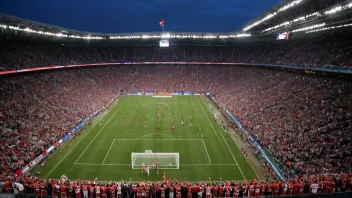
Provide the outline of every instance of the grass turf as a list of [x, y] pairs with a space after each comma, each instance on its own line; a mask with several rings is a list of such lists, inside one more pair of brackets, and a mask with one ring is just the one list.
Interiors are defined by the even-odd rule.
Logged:
[[[168, 178], [174, 178], [178, 180], [200, 181], [217, 180], [238, 180], [251, 179], [256, 177], [255, 173], [233, 141], [215, 121], [205, 102], [206, 98], [202, 96], [174, 96], [170, 98], [154, 98], [150, 96], [121, 96], [118, 100], [102, 118], [98, 118], [95, 123], [67, 145], [63, 147], [62, 152], [56, 152], [47, 161], [45, 167], [39, 169], [42, 177], [57, 179], [64, 173], [69, 179], [78, 179], [91, 180], [97, 177], [101, 181], [115, 180], [136, 181], [150, 180], [160, 181], [165, 170]], [[156, 170], [151, 169], [149, 178], [138, 169], [131, 169], [131, 152], [143, 152], [150, 149], [154, 152], [180, 152], [180, 169], [174, 169], [160, 170], [159, 175], [156, 174]], [[156, 119], [158, 108], [158, 103], [168, 104], [169, 108], [160, 107], [161, 121], [157, 124]], [[180, 116], [181, 112], [184, 117], [191, 116], [192, 120], [188, 119], [182, 126]], [[174, 119], [175, 133], [171, 131]], [[143, 105], [148, 105], [149, 109], [143, 108]], [[141, 122], [137, 119], [142, 116]], [[156, 129], [159, 123], [160, 129]], [[147, 128], [144, 129], [145, 121]], [[124, 126], [120, 127], [121, 122]]]

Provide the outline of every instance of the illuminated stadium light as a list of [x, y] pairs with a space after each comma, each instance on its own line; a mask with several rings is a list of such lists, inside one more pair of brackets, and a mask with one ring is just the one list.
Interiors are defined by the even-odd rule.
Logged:
[[314, 16], [318, 16], [321, 15], [317, 12], [304, 16], [294, 19], [290, 21], [287, 21], [278, 25], [268, 28], [262, 31], [262, 32], [266, 32], [271, 30], [279, 28], [283, 26], [287, 26], [292, 24], [293, 23], [294, 23], [307, 20], [309, 18]]
[[284, 11], [298, 4], [304, 0], [296, 0], [294, 1], [290, 2], [292, 3], [287, 4], [279, 9], [278, 12]]
[[[141, 37], [142, 39], [146, 39], [153, 38], [153, 36], [149, 35], [142, 35]], [[111, 37], [110, 36], [110, 38], [111, 38]]]
[[335, 26], [331, 27], [329, 27], [317, 29], [309, 31], [305, 32], [307, 33], [310, 33], [323, 31], [333, 29], [335, 29]]
[[329, 15], [337, 13], [347, 9], [351, 9], [352, 7], [352, 3], [348, 3], [350, 4], [347, 4], [343, 6], [338, 6], [329, 10], [324, 12], [325, 15]]
[[[291, 25], [293, 23], [307, 20], [309, 18], [314, 16], [318, 16], [318, 17], [322, 15], [318, 12], [314, 12], [314, 13], [301, 17], [300, 17], [288, 22], [285, 22], [281, 24], [268, 28], [262, 31], [262, 32], [266, 32], [271, 30], [276, 29], [285, 25]], [[350, 3], [342, 6], [338, 6], [324, 12], [323, 15], [330, 15], [352, 8], [352, 3]]]
[[66, 37], [70, 38], [85, 39], [89, 40], [92, 39], [97, 40], [104, 39], [103, 37], [95, 36], [87, 36], [69, 35], [60, 33], [56, 33], [48, 32], [38, 31], [31, 29], [27, 27], [23, 29], [18, 27], [13, 26], [9, 26], [9, 29], [21, 31], [33, 33], [45, 35], [60, 37]]
[[320, 13], [318, 12], [316, 12], [305, 16], [305, 18], [308, 18], [314, 16], [320, 16]]
[[185, 38], [189, 38], [188, 35], [176, 35], [176, 38], [181, 38], [179, 39]]
[[239, 34], [235, 35], [230, 35], [230, 37], [240, 38], [241, 37], [249, 37], [252, 35], [250, 34]]
[[161, 38], [166, 38], [166, 39], [170, 38], [170, 34], [163, 34], [162, 33]]
[[285, 5], [278, 9], [278, 11], [276, 12], [271, 13], [262, 19], [253, 23], [253, 24], [248, 26], [243, 29], [243, 31], [246, 31], [264, 22], [265, 21], [266, 21], [275, 16], [280, 12], [284, 11], [290, 8], [295, 6], [304, 1], [305, 0], [296, 0], [292, 1], [292, 2]]
[[321, 24], [314, 25], [298, 29], [291, 31], [294, 32], [298, 32], [305, 31], [318, 28], [325, 26], [325, 23], [321, 23]]
[[306, 19], [306, 17], [301, 17], [294, 19], [293, 22], [305, 21]]
[[266, 17], [262, 19], [247, 27], [242, 30], [245, 31], [246, 31], [258, 25], [267, 20], [268, 20], [276, 15], [276, 11], [275, 13], [267, 15]]
[[252, 35], [250, 34], [239, 34], [235, 35], [220, 35], [219, 38], [221, 39], [234, 38], [249, 37]]
[[63, 31], [56, 33], [51, 32], [37, 31], [30, 28], [29, 27], [23, 28], [18, 27], [14, 26], [8, 26], [1, 24], [0, 23], [0, 28], [8, 28], [12, 30], [21, 31], [38, 34], [45, 35], [60, 37], [63, 37], [77, 39], [95, 40], [108, 39], [118, 39], [122, 40], [135, 39], [167, 39], [171, 38], [180, 39], [206, 39], [227, 38], [236, 38], [247, 37], [251, 36], [251, 34], [247, 34], [227, 35], [216, 35], [188, 34], [172, 34], [168, 33], [164, 34], [153, 34], [155, 35], [150, 34], [136, 35], [137, 34], [132, 35], [128, 35], [110, 36], [106, 37], [98, 36], [91, 36], [69, 35], [68, 36], [67, 31]]
[[348, 24], [345, 24], [337, 26], [333, 26], [322, 28], [309, 31], [305, 32], [307, 33], [311, 33], [323, 31], [334, 29], [347, 27], [352, 26], [352, 23]]
[[202, 36], [198, 35], [192, 35], [192, 38], [202, 38]]
[[335, 14], [336, 12], [340, 12], [342, 10], [342, 6], [337, 6], [339, 7], [336, 7], [328, 11], [327, 11], [323, 13], [327, 15], [330, 14]]
[[22, 30], [18, 27], [12, 26], [9, 26], [9, 29], [18, 30]]
[[[138, 39], [142, 37], [137, 35], [132, 35], [130, 36], [110, 36], [109, 39]], [[141, 36], [146, 36], [146, 37], [149, 35], [143, 35]]]
[[211, 35], [207, 35], [202, 37], [205, 39], [210, 39], [217, 38], [217, 36]]
[[281, 24], [277, 25], [273, 27], [268, 28], [264, 30], [263, 31], [263, 32], [273, 30], [271, 29], [276, 29], [280, 27], [285, 26], [290, 24], [290, 22], [286, 21], [288, 22], [285, 22]]

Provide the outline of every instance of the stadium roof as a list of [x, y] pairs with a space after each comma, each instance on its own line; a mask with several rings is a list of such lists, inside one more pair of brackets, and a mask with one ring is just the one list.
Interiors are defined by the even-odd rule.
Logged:
[[261, 35], [272, 34], [280, 32], [301, 32], [318, 31], [347, 26], [352, 26], [352, 0], [284, 0], [257, 18], [251, 21], [241, 29], [235, 32], [225, 33], [212, 33], [208, 32], [192, 33], [187, 32], [179, 33], [168, 32], [130, 33], [109, 34], [89, 32], [84, 32], [46, 24], [19, 18], [5, 15], [0, 15], [0, 29], [7, 29], [15, 31], [20, 31], [41, 34], [51, 36], [83, 39], [92, 40], [115, 39], [151, 39], [149, 38], [162, 39], [177, 38], [181, 39], [188, 38], [194, 38], [211, 39], [215, 38], [226, 39], [247, 37], [255, 35]]
[[246, 33], [244, 34], [226, 33], [204, 32], [183, 32], [179, 33], [163, 32], [140, 32], [124, 33], [104, 34], [106, 33], [87, 32], [79, 31], [65, 28], [32, 21], [11, 16], [0, 14], [0, 28], [2, 28], [32, 33], [36, 33], [45, 35], [63, 37], [75, 38], [92, 39], [118, 39], [149, 38], [166, 38], [164, 39], [173, 38], [203, 38], [207, 39], [218, 38], [230, 38], [247, 37], [251, 35]]
[[297, 29], [324, 23], [326, 24], [324, 26], [342, 25], [341, 24], [352, 23], [352, 0], [285, 0], [280, 3], [247, 24], [240, 31], [245, 32], [249, 32], [252, 34], [265, 34], [281, 32], [291, 32]]

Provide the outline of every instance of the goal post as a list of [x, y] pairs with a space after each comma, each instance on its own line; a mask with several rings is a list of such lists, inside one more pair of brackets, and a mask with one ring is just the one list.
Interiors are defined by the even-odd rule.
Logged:
[[156, 164], [159, 164], [159, 169], [179, 169], [179, 153], [159, 153], [147, 152], [147, 151], [144, 153], [140, 153], [132, 152], [131, 155], [132, 169], [139, 169], [143, 167], [148, 165], [150, 169], [154, 169], [156, 166]]

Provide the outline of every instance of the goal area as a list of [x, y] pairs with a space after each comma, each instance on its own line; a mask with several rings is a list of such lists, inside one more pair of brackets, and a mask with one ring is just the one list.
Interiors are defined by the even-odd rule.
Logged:
[[158, 163], [158, 168], [161, 169], [179, 169], [179, 153], [154, 153], [149, 150], [148, 152], [148, 150], [144, 153], [140, 153], [132, 152], [131, 155], [132, 169], [139, 169], [148, 165], [149, 169], [156, 169]]

